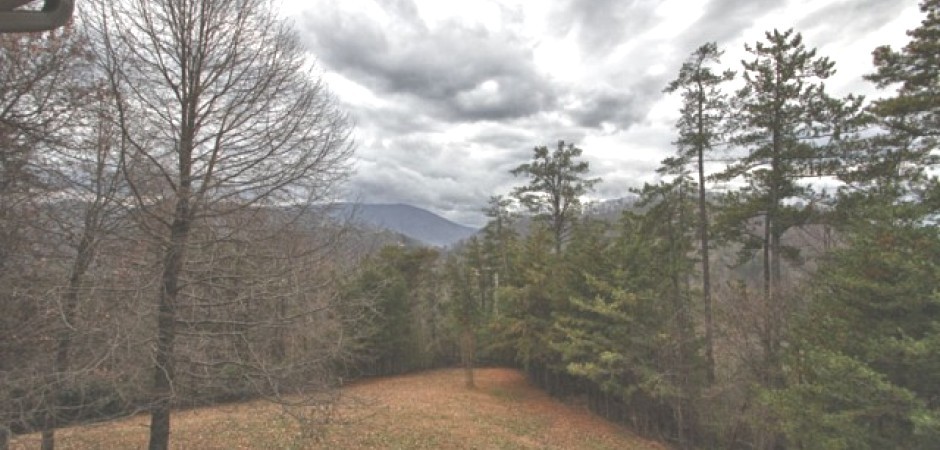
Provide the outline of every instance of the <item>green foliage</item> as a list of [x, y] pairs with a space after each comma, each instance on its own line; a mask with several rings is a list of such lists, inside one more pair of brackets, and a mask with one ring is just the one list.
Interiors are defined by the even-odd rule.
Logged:
[[875, 73], [866, 77], [882, 88], [897, 86], [895, 95], [874, 102], [870, 109], [883, 132], [862, 142], [851, 156], [854, 170], [842, 176], [851, 186], [840, 193], [838, 211], [848, 244], [832, 254], [813, 279], [810, 308], [800, 317], [794, 330], [795, 344], [787, 356], [790, 363], [787, 388], [767, 393], [767, 400], [781, 417], [784, 430], [791, 440], [808, 448], [934, 448], [940, 437], [940, 293], [935, 282], [940, 278], [940, 238], [935, 224], [940, 210], [940, 183], [928, 170], [937, 163], [938, 108], [940, 104], [940, 1], [926, 0], [920, 6], [927, 16], [920, 27], [910, 32], [911, 42], [899, 52], [883, 46], [874, 51]]
[[[792, 30], [767, 32], [764, 42], [744, 46], [755, 58], [743, 63], [744, 86], [736, 92], [730, 126], [734, 133], [731, 142], [732, 146], [747, 150], [747, 154], [727, 167], [717, 178], [723, 180], [741, 179], [747, 184], [740, 192], [725, 198], [723, 224], [725, 237], [744, 243], [744, 251], [763, 249], [764, 288], [766, 297], [772, 295], [780, 280], [782, 258], [798, 256], [795, 248], [785, 248], [780, 240], [788, 229], [807, 223], [808, 209], [793, 207], [784, 200], [796, 198], [812, 200], [811, 188], [797, 182], [800, 177], [813, 176], [832, 170], [839, 160], [833, 153], [842, 129], [849, 126], [849, 120], [860, 106], [861, 99], [853, 96], [840, 100], [832, 98], [825, 91], [823, 82], [834, 73], [834, 63], [827, 58], [816, 56], [816, 49], [806, 49], [800, 34]], [[762, 221], [762, 231], [757, 231], [756, 220]]]
[[808, 449], [901, 449], [930, 448], [938, 436], [937, 415], [926, 410], [913, 393], [890, 382], [884, 376], [852, 357], [824, 350], [809, 350], [795, 355], [793, 363], [799, 365], [802, 380], [783, 390], [766, 392], [762, 399], [786, 420], [781, 421], [782, 430], [794, 447]]
[[670, 93], [680, 91], [683, 101], [679, 119], [676, 124], [680, 136], [676, 143], [682, 158], [687, 160], [698, 159], [700, 168], [703, 155], [720, 140], [728, 110], [728, 98], [720, 90], [721, 83], [733, 80], [734, 72], [727, 70], [717, 75], [709, 65], [718, 63], [723, 52], [719, 51], [715, 43], [711, 42], [699, 47], [682, 66], [676, 79], [671, 82], [664, 91]]
[[487, 308], [487, 294], [488, 284], [484, 280], [489, 274], [484, 263], [481, 243], [476, 237], [472, 237], [463, 247], [460, 251], [448, 258], [446, 265], [446, 273], [450, 296], [450, 314], [457, 328], [462, 331], [475, 331], [481, 320], [484, 312]]
[[940, 237], [934, 227], [875, 222], [853, 231], [850, 245], [835, 252], [814, 279], [811, 305], [795, 326], [795, 343], [787, 358], [790, 362], [787, 388], [769, 393], [769, 401], [781, 418], [784, 430], [792, 441], [827, 443], [819, 448], [930, 448], [940, 434], [940, 309], [936, 280], [940, 278]]
[[541, 220], [548, 224], [554, 235], [556, 252], [560, 251], [573, 222], [580, 213], [580, 197], [590, 192], [599, 179], [584, 178], [589, 171], [589, 164], [585, 161], [577, 161], [583, 150], [570, 143], [566, 145], [564, 141], [559, 141], [556, 149], [550, 153], [546, 146], [535, 147], [532, 161], [521, 165], [511, 171], [514, 176], [522, 175], [530, 179], [529, 184], [516, 188], [512, 195]]
[[588, 221], [577, 227], [566, 253], [566, 260], [570, 264], [569, 303], [554, 313], [554, 332], [551, 336], [552, 349], [559, 354], [567, 372], [590, 382], [601, 390], [633, 408], [637, 416], [645, 416], [658, 427], [672, 428], [683, 443], [691, 425], [683, 421], [694, 416], [693, 402], [702, 383], [705, 365], [699, 353], [699, 343], [692, 333], [689, 278], [695, 262], [691, 259], [693, 221], [691, 213], [694, 204], [687, 194], [689, 185], [681, 176], [673, 182], [644, 188], [640, 203], [648, 209], [644, 215], [625, 213], [615, 236], [611, 237], [608, 226]]
[[561, 272], [560, 255], [554, 252], [554, 239], [545, 229], [535, 229], [523, 243], [518, 265], [513, 269], [519, 281], [518, 285], [507, 286], [500, 291], [500, 309], [502, 313], [495, 325], [502, 341], [510, 343], [517, 362], [527, 368], [535, 366], [545, 367], [555, 360], [549, 346], [552, 323], [552, 311], [557, 310], [563, 301], [564, 280]]
[[[898, 52], [888, 46], [878, 47], [873, 53], [876, 72], [865, 77], [881, 89], [894, 88], [894, 95], [874, 101], [868, 108], [878, 133], [858, 143], [848, 154], [851, 170], [847, 170], [841, 178], [857, 190], [862, 190], [864, 195], [911, 203], [910, 195], [937, 176], [930, 170], [940, 164], [940, 155], [937, 151], [940, 132], [940, 46], [940, 1], [926, 0], [921, 3], [921, 10], [927, 15], [919, 27], [908, 32], [912, 40]], [[858, 202], [867, 201], [863, 196]]]
[[368, 325], [355, 324], [370, 327], [370, 338], [362, 344], [370, 352], [372, 361], [363, 369], [372, 374], [391, 374], [429, 367], [437, 359], [441, 357], [442, 331], [436, 329], [439, 319], [445, 312], [441, 311], [434, 281], [433, 269], [438, 257], [437, 251], [429, 249], [410, 249], [389, 246], [385, 248], [349, 283], [344, 291], [346, 298], [366, 297], [374, 300], [374, 312]]
[[865, 77], [881, 88], [896, 86], [896, 96], [874, 101], [871, 110], [894, 135], [907, 137], [909, 145], [902, 149], [904, 154], [894, 153], [896, 163], [891, 169], [908, 172], [907, 177], [923, 173], [928, 165], [934, 165], [940, 162], [940, 155], [930, 151], [936, 148], [940, 121], [940, 0], [924, 0], [919, 7], [926, 16], [919, 27], [907, 33], [912, 39], [902, 50], [896, 51], [888, 46], [879, 47], [873, 53], [876, 72]]

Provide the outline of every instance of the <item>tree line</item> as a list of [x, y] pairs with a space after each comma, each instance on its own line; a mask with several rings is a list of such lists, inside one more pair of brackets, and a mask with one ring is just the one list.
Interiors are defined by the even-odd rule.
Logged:
[[[582, 200], [597, 182], [575, 143], [536, 147], [530, 160], [511, 171], [525, 181], [507, 196], [493, 196], [485, 211], [489, 220], [482, 232], [449, 253], [391, 248], [373, 258], [362, 276], [347, 293], [376, 292], [387, 337], [371, 348], [380, 354], [374, 373], [393, 373], [458, 361], [465, 366], [470, 387], [474, 364], [510, 364], [524, 369], [531, 379], [554, 394], [582, 400], [595, 412], [686, 448], [806, 448], [833, 449], [932, 448], [940, 439], [940, 295], [935, 284], [940, 272], [938, 145], [940, 101], [940, 1], [922, 1], [923, 21], [903, 48], [878, 47], [873, 53], [873, 70], [866, 77], [884, 96], [873, 101], [853, 94], [839, 99], [825, 89], [836, 63], [807, 46], [799, 32], [774, 30], [745, 48], [749, 56], [736, 68], [722, 68], [720, 48], [709, 42], [693, 52], [664, 92], [682, 97], [675, 152], [658, 169], [662, 181], [633, 190], [638, 200], [617, 218], [608, 221], [586, 213]], [[449, 334], [434, 328], [448, 323]], [[713, 160], [731, 159], [720, 167]]]

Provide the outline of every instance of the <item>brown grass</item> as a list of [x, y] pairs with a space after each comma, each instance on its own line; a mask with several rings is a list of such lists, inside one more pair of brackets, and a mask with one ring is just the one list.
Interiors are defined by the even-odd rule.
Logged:
[[[403, 376], [363, 381], [344, 388], [342, 405], [332, 416], [332, 425], [316, 427], [315, 433], [301, 433], [303, 426], [279, 406], [261, 401], [178, 412], [173, 415], [171, 443], [174, 449], [443, 449], [667, 449], [665, 445], [641, 439], [581, 408], [562, 404], [529, 384], [520, 372], [507, 369], [480, 369], [476, 371], [477, 389], [464, 389], [463, 373], [455, 368]], [[56, 434], [59, 449], [101, 449], [146, 448], [149, 418], [138, 416], [120, 421], [61, 430]], [[12, 448], [38, 448], [38, 435], [27, 435], [13, 439]]]

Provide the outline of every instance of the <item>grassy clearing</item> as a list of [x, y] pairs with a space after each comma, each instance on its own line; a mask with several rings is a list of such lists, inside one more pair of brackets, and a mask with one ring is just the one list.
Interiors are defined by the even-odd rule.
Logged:
[[[266, 448], [289, 449], [424, 449], [458, 448], [473, 449], [666, 449], [665, 445], [641, 439], [581, 408], [562, 404], [529, 385], [521, 373], [506, 369], [480, 369], [476, 373], [477, 389], [469, 391], [463, 387], [463, 373], [458, 370], [443, 370], [360, 382], [345, 388], [342, 404], [332, 417], [333, 424], [323, 427], [304, 427], [279, 406], [259, 401], [179, 412], [173, 415], [172, 447], [176, 449], [247, 449]], [[145, 415], [119, 421], [60, 430], [57, 435], [58, 449], [130, 449], [147, 447], [148, 419]], [[38, 448], [38, 434], [16, 437], [11, 448]]]

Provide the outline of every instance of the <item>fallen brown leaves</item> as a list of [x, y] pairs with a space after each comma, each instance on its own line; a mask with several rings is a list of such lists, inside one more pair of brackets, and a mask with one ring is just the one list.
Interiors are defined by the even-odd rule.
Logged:
[[[662, 444], [642, 439], [582, 408], [563, 404], [530, 385], [519, 371], [507, 369], [490, 368], [476, 370], [476, 389], [469, 390], [464, 387], [461, 370], [450, 369], [358, 382], [343, 389], [343, 402], [334, 418], [334, 423], [312, 435], [300, 433], [300, 424], [283, 413], [279, 406], [263, 402], [253, 402], [178, 412], [173, 415], [172, 447], [182, 449], [231, 449], [276, 448], [343, 449], [427, 449], [450, 448], [477, 449], [667, 449]], [[146, 448], [148, 417], [139, 416], [121, 421], [60, 430], [57, 434], [58, 449]], [[38, 448], [38, 435], [28, 435], [14, 439], [13, 448]]]

